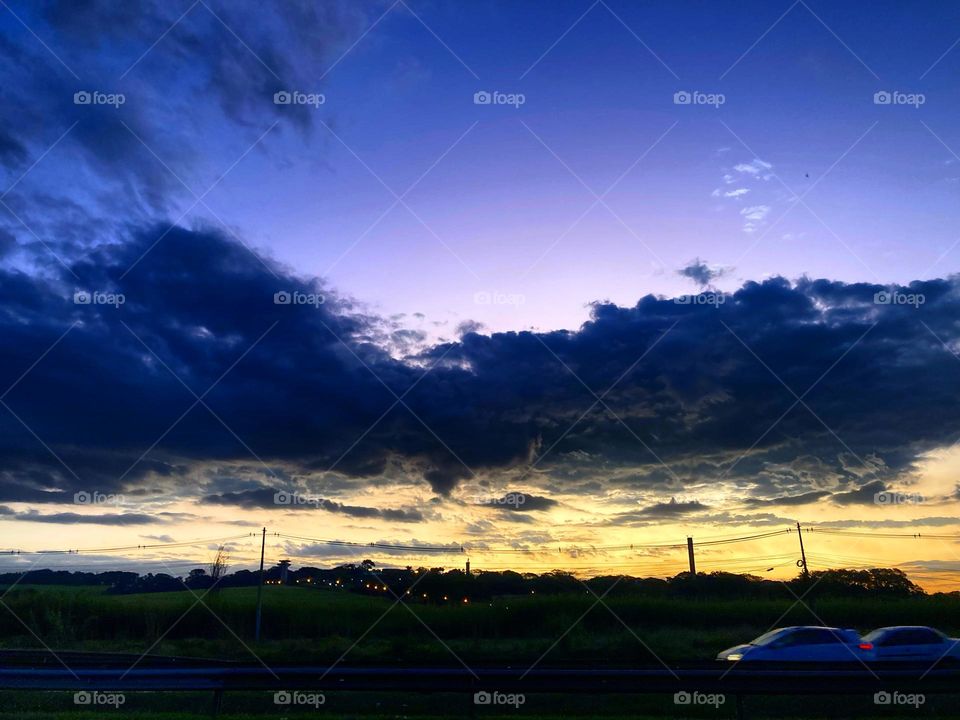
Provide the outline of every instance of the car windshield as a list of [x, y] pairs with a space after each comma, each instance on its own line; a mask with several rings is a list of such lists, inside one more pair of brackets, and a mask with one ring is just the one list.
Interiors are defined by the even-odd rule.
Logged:
[[864, 642], [879, 644], [903, 645], [912, 644], [937, 644], [942, 642], [947, 638], [940, 632], [932, 628], [920, 627], [904, 627], [902, 628], [895, 628], [879, 629], [871, 632], [863, 638]]
[[769, 644], [781, 637], [788, 631], [784, 629], [778, 629], [766, 633], [758, 637], [749, 643], [750, 645], [760, 646]]

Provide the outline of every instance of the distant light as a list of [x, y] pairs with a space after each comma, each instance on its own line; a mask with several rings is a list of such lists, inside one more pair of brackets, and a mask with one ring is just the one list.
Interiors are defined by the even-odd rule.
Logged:
[[468, 598], [463, 598], [463, 603], [465, 604], [469, 603], [469, 602]]

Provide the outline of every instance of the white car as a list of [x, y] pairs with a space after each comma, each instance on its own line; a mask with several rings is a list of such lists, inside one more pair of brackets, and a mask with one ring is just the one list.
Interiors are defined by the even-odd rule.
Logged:
[[895, 626], [880, 628], [873, 631], [863, 638], [866, 660], [871, 661], [881, 661], [920, 662], [930, 665], [939, 661], [954, 663], [960, 662], [960, 639], [950, 638], [934, 628], [923, 626]]
[[862, 662], [866, 659], [860, 636], [855, 630], [815, 626], [795, 626], [773, 630], [746, 644], [734, 646], [719, 653], [716, 659], [733, 662], [818, 662], [831, 663]]

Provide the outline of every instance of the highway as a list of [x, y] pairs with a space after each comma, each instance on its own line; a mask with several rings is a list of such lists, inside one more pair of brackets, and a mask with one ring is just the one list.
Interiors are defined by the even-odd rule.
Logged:
[[927, 694], [960, 693], [960, 669], [895, 668], [866, 668], [858, 664], [841, 667], [776, 667], [752, 668], [744, 664], [732, 667], [716, 664], [670, 668], [658, 667], [626, 669], [539, 668], [528, 672], [525, 668], [336, 667], [332, 669], [321, 666], [206, 665], [178, 664], [175, 659], [132, 668], [133, 660], [108, 665], [103, 658], [92, 666], [49, 664], [27, 667], [3, 663], [0, 667], [0, 689], [131, 691], [236, 691], [267, 690], [461, 692], [491, 691], [535, 693], [667, 693], [692, 691], [746, 695], [835, 694], [873, 693], [881, 690]]

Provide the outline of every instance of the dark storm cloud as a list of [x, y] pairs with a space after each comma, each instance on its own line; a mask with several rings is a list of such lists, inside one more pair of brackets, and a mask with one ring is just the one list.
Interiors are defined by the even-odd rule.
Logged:
[[0, 515], [7, 519], [30, 522], [57, 524], [88, 524], [118, 526], [125, 526], [151, 524], [162, 522], [159, 518], [152, 515], [140, 513], [114, 513], [82, 514], [67, 512], [43, 514], [33, 510], [17, 512], [5, 506], [0, 506]]
[[260, 489], [208, 495], [202, 498], [202, 502], [214, 504], [241, 507], [248, 509], [281, 509], [304, 510], [317, 509], [359, 518], [380, 518], [395, 522], [421, 522], [424, 518], [420, 511], [409, 509], [384, 509], [369, 507], [348, 505], [324, 498], [304, 497], [291, 493], [264, 488]]
[[[316, 478], [331, 470], [356, 478], [419, 475], [438, 493], [448, 493], [463, 479], [506, 468], [521, 469], [546, 452], [537, 469], [557, 471], [550, 482], [562, 486], [566, 462], [583, 465], [570, 486], [605, 475], [613, 482], [662, 493], [723, 477], [766, 498], [799, 496], [830, 487], [838, 504], [864, 502], [911, 468], [922, 452], [954, 441], [959, 421], [960, 363], [942, 343], [957, 344], [960, 297], [957, 278], [914, 283], [897, 291], [925, 295], [921, 308], [873, 301], [881, 286], [805, 280], [747, 283], [718, 307], [701, 307], [647, 295], [632, 308], [600, 303], [579, 331], [468, 334], [400, 361], [388, 351], [391, 322], [360, 313], [317, 280], [299, 277], [218, 233], [159, 226], [98, 248], [71, 268], [79, 280], [53, 269], [41, 276], [0, 269], [0, 374], [9, 390], [0, 420], [4, 499], [37, 502], [85, 490], [126, 493], [162, 484], [175, 496], [202, 496], [190, 474], [197, 463], [253, 463], [254, 457]], [[123, 306], [73, 303], [77, 289], [124, 294]], [[274, 304], [278, 291], [324, 302]], [[605, 395], [602, 408], [585, 386]]]
[[868, 505], [877, 504], [877, 500], [876, 495], [887, 492], [886, 484], [882, 481], [877, 480], [850, 491], [833, 494], [831, 498], [833, 502], [842, 505]]
[[707, 505], [695, 500], [689, 501], [678, 501], [672, 497], [669, 502], [664, 502], [653, 504], [642, 509], [639, 514], [646, 517], [663, 518], [679, 517], [685, 515], [709, 509]]
[[523, 512], [548, 510], [558, 505], [557, 501], [550, 498], [522, 492], [508, 492], [500, 497], [487, 499], [477, 504], [484, 506], [502, 510]]

